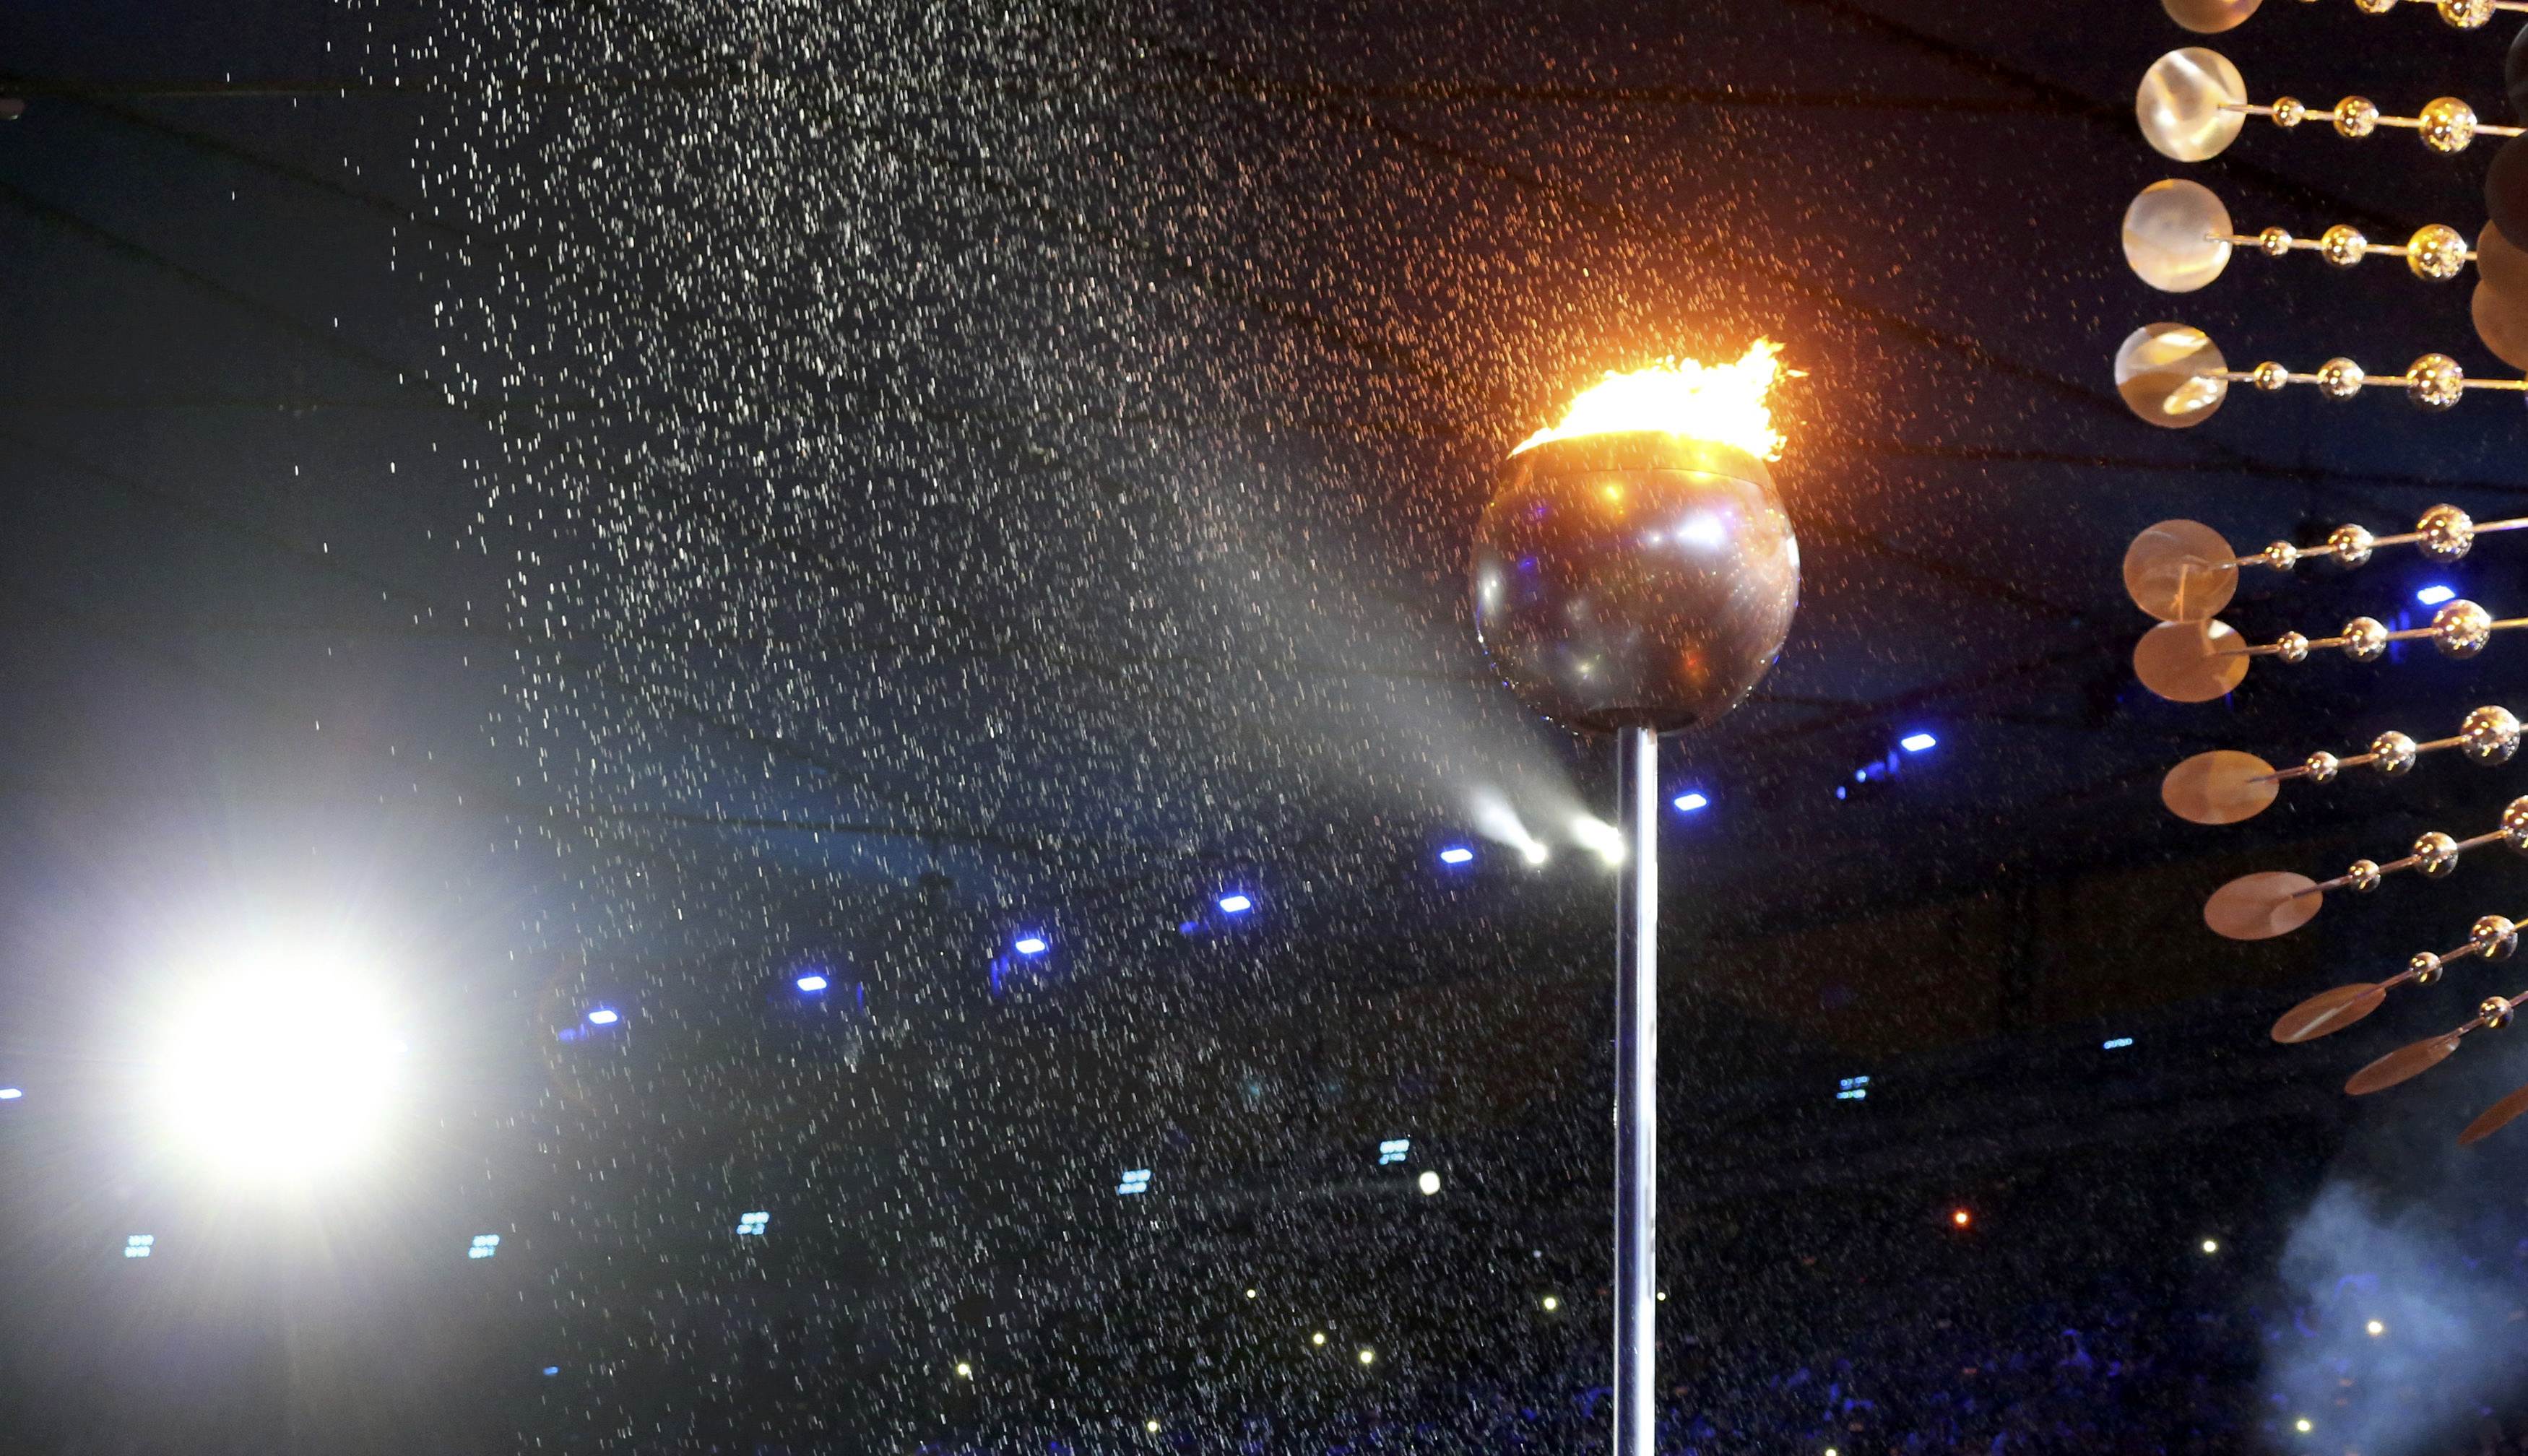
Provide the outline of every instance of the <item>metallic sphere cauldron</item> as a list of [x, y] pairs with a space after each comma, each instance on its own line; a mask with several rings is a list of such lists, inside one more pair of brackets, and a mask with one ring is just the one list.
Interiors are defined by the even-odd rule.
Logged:
[[1719, 717], [1743, 700], [1778, 655], [1797, 605], [1799, 571], [1797, 541], [1764, 462], [1738, 448], [1659, 432], [1591, 435], [1550, 442], [1512, 456], [1477, 532], [1471, 582], [1477, 635], [1506, 684], [1539, 713], [1568, 726], [1603, 731], [1639, 726], [1669, 733]]

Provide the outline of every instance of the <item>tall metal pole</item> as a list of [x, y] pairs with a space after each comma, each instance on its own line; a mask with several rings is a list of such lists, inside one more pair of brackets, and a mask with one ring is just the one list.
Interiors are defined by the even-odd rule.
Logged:
[[1655, 1260], [1657, 1131], [1658, 810], [1657, 733], [1645, 726], [1618, 731], [1618, 811], [1627, 857], [1618, 879], [1615, 1041], [1615, 1188], [1613, 1281], [1614, 1349], [1612, 1456], [1655, 1456], [1656, 1273]]

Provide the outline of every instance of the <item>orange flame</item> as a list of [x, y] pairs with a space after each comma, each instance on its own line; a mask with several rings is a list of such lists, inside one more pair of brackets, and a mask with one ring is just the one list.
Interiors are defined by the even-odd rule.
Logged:
[[1599, 434], [1657, 431], [1731, 446], [1765, 460], [1779, 459], [1786, 438], [1773, 427], [1766, 397], [1777, 378], [1803, 376], [1780, 365], [1781, 344], [1761, 338], [1734, 364], [1712, 365], [1673, 358], [1628, 373], [1608, 373], [1604, 381], [1574, 397], [1559, 423], [1536, 433], [1512, 451], [1512, 455], [1553, 441]]

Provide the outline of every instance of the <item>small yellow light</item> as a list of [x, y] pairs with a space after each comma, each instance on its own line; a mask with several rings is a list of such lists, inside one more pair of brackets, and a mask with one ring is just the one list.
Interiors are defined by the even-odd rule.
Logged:
[[1558, 1297], [1549, 1294], [1541, 1300], [1542, 1308], [1549, 1312], [1558, 1310], [1559, 1304]]
[[959, 1362], [955, 1368], [955, 1373], [958, 1378], [971, 1379], [973, 1376], [973, 1368], [969, 1362]]
[[1161, 1427], [1157, 1419], [1145, 1420], [1144, 1426], [1145, 1431], [1155, 1434], [1160, 1430]]
[[1244, 1297], [1251, 1300], [1258, 1297], [1258, 1290], [1252, 1287], [1244, 1289]]
[[1311, 1337], [1311, 1344], [1320, 1347], [1327, 1343], [1328, 1337], [1324, 1331], [1315, 1331]]
[[1838, 1456], [1837, 1448], [1829, 1446], [1823, 1450], [1822, 1456]]
[[2294, 1430], [2301, 1433], [2309, 1433], [2313, 1429], [2313, 1423], [2307, 1418], [2303, 1417], [2294, 1421]]
[[1376, 1352], [1369, 1348], [1363, 1348], [1358, 1353], [1358, 1362], [1364, 1366], [1372, 1364], [1376, 1358]]
[[2368, 1334], [2374, 1337], [2384, 1335], [2386, 1327], [2383, 1322], [2376, 1320], [2370, 1320], [2365, 1326]]
[[2207, 1238], [2201, 1241], [2201, 1251], [2207, 1255], [2218, 1254], [2220, 1247], [2219, 1243], [2216, 1239]]
[[1657, 1299], [1659, 1302], [1665, 1302], [1668, 1296], [1666, 1292], [1662, 1290], [1658, 1292]]

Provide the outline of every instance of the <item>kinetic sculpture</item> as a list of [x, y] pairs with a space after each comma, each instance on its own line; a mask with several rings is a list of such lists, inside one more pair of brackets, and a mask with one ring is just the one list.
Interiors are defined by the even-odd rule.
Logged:
[[[2218, 280], [2238, 245], [2278, 258], [2306, 249], [2346, 270], [2373, 252], [2400, 257], [2420, 280], [2449, 281], [2473, 262], [2481, 275], [2470, 310], [2481, 342], [2505, 363], [2528, 370], [2528, 258], [2508, 238], [2528, 235], [2528, 149], [2519, 128], [2483, 125], [2465, 101], [2439, 97], [2410, 117], [2387, 116], [2362, 96], [2314, 112], [2292, 97], [2251, 105], [2237, 68], [2213, 50], [2187, 47], [2152, 64], [2136, 96], [2142, 135], [2160, 154], [2186, 162], [2211, 157], [2231, 146], [2251, 115], [2288, 130], [2323, 117], [2342, 137], [2361, 139], [2383, 127], [2415, 130], [2433, 153], [2459, 154], [2479, 135], [2508, 137], [2486, 182], [2490, 222], [2472, 249], [2453, 227], [2427, 224], [2400, 246], [2375, 245], [2350, 226], [2331, 226], [2313, 242], [2276, 227], [2241, 234], [2219, 198], [2197, 182], [2171, 179], [2146, 187], [2127, 211], [2122, 233], [2127, 260], [2143, 282], [2166, 292], [2194, 291]], [[2164, 521], [2137, 536], [2124, 559], [2124, 581], [2133, 602], [2158, 622], [2134, 648], [2133, 670], [2146, 689], [2170, 702], [2202, 702], [2233, 692], [2260, 656], [2294, 666], [2327, 650], [2373, 664], [2396, 642], [2430, 640], [2444, 655], [2471, 658], [2528, 617], [2501, 618], [2469, 599], [2446, 600], [2425, 625], [2393, 629], [2373, 616], [2354, 616], [2331, 637], [2290, 631], [2253, 646], [2218, 617], [2248, 569], [2287, 573], [2310, 558], [2355, 570], [2384, 548], [2411, 546], [2436, 562], [2463, 559], [2482, 536], [2528, 527], [2528, 518], [2477, 523], [2454, 504], [2429, 508], [2410, 532], [2384, 536], [2347, 523], [2311, 547], [2281, 541], [2242, 555], [2211, 528], [2193, 521]], [[2303, 375], [2272, 362], [2236, 372], [2202, 332], [2174, 322], [2136, 330], [2116, 352], [2118, 391], [2142, 420], [2171, 429], [2201, 424], [2238, 382], [2269, 391], [2304, 383], [2337, 399], [2376, 387], [2399, 388], [2427, 410], [2450, 409], [2471, 390], [2528, 391], [2528, 379], [2471, 380], [2448, 354], [2424, 353], [2402, 375], [2380, 377], [2340, 356]], [[2200, 824], [2234, 824], [2265, 811], [2289, 783], [2328, 786], [2348, 768], [2407, 775], [2424, 754], [2454, 749], [2476, 764], [2504, 764], [2520, 748], [2522, 720], [2507, 707], [2489, 703], [2466, 713], [2451, 736], [2426, 741], [2389, 730], [2350, 755], [2322, 750], [2284, 769], [2253, 754], [2225, 750], [2192, 755], [2166, 775], [2161, 798], [2174, 814]], [[2464, 838], [2434, 829], [2386, 861], [2364, 858], [2323, 882], [2289, 870], [2247, 874], [2218, 888], [2204, 907], [2205, 923], [2222, 936], [2248, 941], [2287, 934], [2313, 919], [2332, 890], [2368, 894], [2406, 869], [2432, 880], [2450, 876], [2467, 851], [2501, 843], [2528, 854], [2528, 796], [2512, 800], [2490, 829]], [[2460, 960], [2504, 961], [2517, 950], [2520, 921], [2485, 913], [2452, 951], [2418, 953], [2393, 977], [2336, 987], [2290, 1010], [2271, 1028], [2277, 1042], [2299, 1043], [2339, 1031], [2375, 1012], [2397, 987], [2434, 985]], [[2528, 991], [2485, 998], [2465, 1024], [2374, 1061], [2345, 1084], [2360, 1096], [2403, 1082], [2451, 1056], [2468, 1034], [2508, 1025]], [[2172, 19], [2200, 33], [2228, 30], [2255, 13], [2262, 0], [2162, 0]], [[2442, 18], [2463, 30], [2483, 26], [2497, 10], [2528, 10], [2528, 0], [2438, 0]], [[2458, 1137], [2470, 1144], [2528, 1112], [2528, 1086], [2488, 1108]], [[2528, 117], [2528, 30], [2511, 47], [2507, 78], [2513, 106]], [[2371, 15], [2394, 9], [2397, 0], [2353, 0]]]

